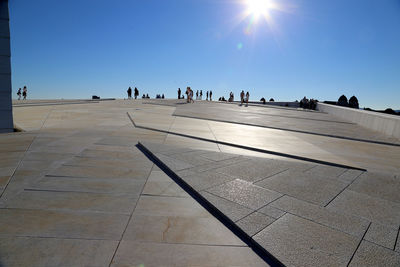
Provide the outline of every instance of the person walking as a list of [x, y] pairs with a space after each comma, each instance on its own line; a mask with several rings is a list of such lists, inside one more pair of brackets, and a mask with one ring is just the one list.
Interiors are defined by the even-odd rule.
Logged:
[[211, 102], [212, 100], [212, 91], [210, 89], [210, 95], [209, 93], [210, 99]]
[[247, 90], [246, 97], [246, 106], [248, 106], [249, 97], [249, 93]]
[[23, 88], [23, 95], [22, 93], [23, 97], [23, 100], [26, 100], [27, 94], [27, 88], [25, 85]]
[[22, 99], [21, 98], [21, 93], [22, 95], [21, 90], [21, 88], [19, 88], [17, 93], [18, 97], [18, 100]]
[[206, 94], [206, 101], [208, 101], [209, 93], [209, 91], [207, 91]]
[[242, 90], [240, 94], [241, 101], [241, 105], [243, 105], [244, 101], [244, 98], [245, 94], [243, 90]]
[[128, 97], [128, 99], [131, 99], [132, 97], [132, 90], [130, 86], [127, 91]]
[[134, 96], [136, 100], [139, 95], [139, 91], [135, 86], [134, 91]]
[[202, 100], [202, 94], [203, 96], [202, 90], [200, 90], [200, 100]]
[[178, 88], [178, 99], [181, 99], [181, 90], [182, 89]]

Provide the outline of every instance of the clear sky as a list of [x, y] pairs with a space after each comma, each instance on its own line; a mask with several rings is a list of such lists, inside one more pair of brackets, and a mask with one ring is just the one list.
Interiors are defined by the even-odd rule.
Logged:
[[104, 97], [125, 98], [128, 86], [138, 87], [141, 93], [149, 93], [151, 97], [163, 93], [169, 98], [176, 97], [177, 88], [191, 87], [195, 90], [213, 90], [214, 97], [227, 96], [232, 90], [237, 98], [241, 90], [250, 91], [250, 100], [273, 97], [277, 101], [292, 101], [305, 96], [322, 100], [337, 100], [340, 95], [357, 96], [361, 107], [400, 109], [400, 0], [336, 0], [332, 1], [310, 0], [271, 0], [265, 5], [251, 9], [245, 0], [37, 0], [9, 0], [11, 38], [13, 97], [19, 87], [28, 86], [29, 98], [89, 98], [94, 94]]

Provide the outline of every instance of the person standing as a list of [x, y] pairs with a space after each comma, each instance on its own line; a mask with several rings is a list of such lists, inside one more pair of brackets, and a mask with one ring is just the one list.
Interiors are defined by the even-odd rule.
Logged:
[[22, 95], [21, 90], [21, 88], [19, 88], [17, 93], [18, 97], [18, 100], [22, 99], [21, 98], [21, 93]]
[[208, 101], [209, 93], [209, 91], [207, 91], [206, 94], [206, 101]]
[[196, 100], [200, 99], [199, 98], [199, 90], [197, 90], [196, 93]]
[[181, 99], [181, 90], [182, 89], [178, 88], [178, 99]]
[[132, 90], [130, 86], [127, 91], [128, 97], [128, 99], [131, 99], [132, 97]]
[[209, 93], [210, 99], [211, 102], [212, 100], [212, 91], [210, 89], [210, 95]]
[[134, 96], [136, 100], [139, 95], [139, 90], [135, 87], [134, 92]]
[[27, 88], [25, 85], [23, 88], [23, 100], [26, 100], [27, 94]]
[[243, 90], [242, 90], [240, 94], [241, 101], [241, 105], [243, 105], [244, 101], [244, 98], [245, 94]]
[[246, 106], [248, 106], [249, 97], [249, 93], [247, 90], [246, 97]]
[[200, 100], [202, 100], [202, 94], [203, 96], [202, 90], [200, 90]]

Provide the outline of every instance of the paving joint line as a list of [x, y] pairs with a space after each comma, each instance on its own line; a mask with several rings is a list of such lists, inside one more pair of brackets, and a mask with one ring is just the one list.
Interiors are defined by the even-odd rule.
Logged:
[[304, 134], [306, 134], [326, 137], [333, 138], [348, 140], [353, 141], [369, 143], [392, 146], [400, 146], [400, 144], [386, 142], [382, 141], [378, 141], [348, 137], [335, 135], [320, 133], [311, 132], [302, 130], [298, 130], [286, 128], [276, 127], [263, 125], [251, 124], [252, 123], [239, 122], [224, 120], [215, 119], [207, 118], [202, 118], [193, 116], [183, 115], [173, 115], [173, 116], [190, 118], [192, 119], [205, 120], [218, 122], [225, 123], [242, 125], [247, 126], [257, 127], [270, 129], [277, 130], [293, 132]]
[[357, 246], [352, 255], [349, 261], [346, 266], [347, 267], [349, 266], [352, 260], [355, 255], [361, 244], [364, 239], [364, 238], [370, 227], [372, 223], [373, 222], [370, 222], [367, 228], [359, 242], [358, 246]]
[[155, 165], [156, 164], [153, 164], [147, 177], [146, 181], [142, 187], [141, 191], [138, 198], [135, 203], [132, 212], [131, 212], [126, 225], [123, 232], [122, 231], [121, 237], [116, 248], [110, 261], [109, 266], [110, 267], [113, 262], [122, 240], [127, 229], [132, 218], [134, 212], [140, 200], [140, 196], [141, 196], [153, 169]]
[[325, 165], [338, 167], [366, 171], [365, 169], [357, 167], [349, 166], [341, 164], [314, 159], [301, 156], [298, 156], [290, 154], [279, 152], [263, 149], [236, 144], [222, 141], [208, 139], [206, 138], [193, 136], [185, 134], [173, 132], [169, 132], [165, 130], [158, 129], [144, 126], [140, 126], [134, 123], [135, 122], [131, 119], [135, 127], [148, 130], [162, 132], [171, 134], [184, 137], [195, 139], [208, 142], [214, 143], [218, 143], [224, 145], [230, 146], [247, 150], [259, 152], [266, 154], [270, 154], [304, 161], [312, 162]]
[[140, 150], [162, 170], [174, 181], [185, 190], [188, 194], [222, 223], [253, 250], [261, 259], [272, 266], [284, 266], [280, 261], [251, 238], [230, 219], [219, 210], [202, 196], [188, 184], [182, 179], [174, 172], [170, 169], [161, 161], [149, 150], [143, 145], [139, 142], [137, 146]]

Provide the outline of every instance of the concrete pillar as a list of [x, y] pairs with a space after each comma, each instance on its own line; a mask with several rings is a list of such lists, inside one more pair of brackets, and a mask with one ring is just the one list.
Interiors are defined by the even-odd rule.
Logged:
[[10, 42], [9, 19], [8, 0], [0, 0], [0, 133], [5, 132], [9, 132], [13, 131], [12, 101], [11, 75], [10, 48]]

